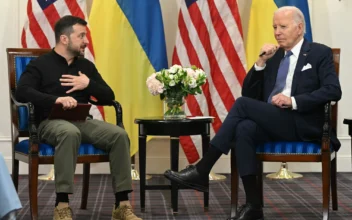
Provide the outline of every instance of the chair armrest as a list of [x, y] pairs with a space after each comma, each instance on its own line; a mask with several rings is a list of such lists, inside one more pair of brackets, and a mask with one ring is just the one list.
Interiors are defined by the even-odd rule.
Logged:
[[122, 128], [124, 128], [123, 122], [122, 107], [120, 103], [118, 101], [114, 100], [113, 100], [109, 102], [103, 102], [95, 101], [91, 99], [90, 98], [89, 102], [94, 105], [99, 106], [113, 106], [115, 110], [116, 118], [116, 125]]
[[21, 107], [25, 107], [29, 108], [29, 103], [22, 103], [17, 101], [12, 93], [11, 94], [11, 99], [16, 106]]
[[325, 104], [324, 109], [324, 122], [323, 129], [322, 146], [322, 152], [330, 152], [330, 144], [331, 126], [331, 102], [329, 102]]
[[18, 107], [26, 107], [28, 111], [28, 128], [30, 143], [29, 153], [36, 154], [38, 153], [38, 148], [39, 140], [37, 132], [37, 126], [36, 126], [34, 106], [31, 102], [25, 103], [18, 102], [15, 98], [15, 97], [12, 92], [11, 95], [11, 99], [15, 106], [16, 105]]

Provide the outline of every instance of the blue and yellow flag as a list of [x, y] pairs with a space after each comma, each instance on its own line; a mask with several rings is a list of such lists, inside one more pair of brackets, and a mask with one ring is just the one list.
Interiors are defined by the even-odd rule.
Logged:
[[[163, 24], [159, 0], [94, 0], [89, 19], [95, 54], [95, 59], [97, 68], [104, 79], [111, 87], [115, 94], [116, 100], [121, 103], [123, 110], [123, 122], [131, 140], [131, 155], [134, 155], [138, 150], [138, 132], [137, 127], [134, 123], [135, 117], [158, 116], [162, 116], [162, 103], [159, 97], [155, 97], [150, 94], [146, 86], [146, 80], [149, 75], [163, 68], [167, 68], [167, 58]], [[115, 120], [114, 110], [111, 108], [105, 108], [106, 121], [113, 123]]]
[[248, 70], [252, 67], [254, 63], [258, 58], [259, 53], [262, 46], [266, 43], [271, 43], [275, 44], [277, 43], [274, 37], [273, 24], [273, 16], [275, 11], [279, 8], [283, 6], [294, 6], [300, 9], [303, 13], [305, 18], [306, 24], [306, 31], [305, 38], [310, 41], [312, 41], [312, 36], [308, 3], [307, 0], [252, 0], [248, 30], [246, 42], [246, 50], [247, 66]]

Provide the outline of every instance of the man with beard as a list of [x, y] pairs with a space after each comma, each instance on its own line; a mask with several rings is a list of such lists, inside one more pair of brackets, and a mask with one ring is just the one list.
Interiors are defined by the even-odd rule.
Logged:
[[69, 206], [69, 200], [68, 195], [73, 193], [73, 185], [77, 156], [77, 152], [81, 142], [91, 144], [109, 153], [111, 171], [114, 191], [116, 200], [112, 215], [112, 220], [138, 220], [142, 219], [134, 215], [128, 199], [128, 193], [132, 192], [132, 181], [130, 169], [130, 148], [128, 136], [124, 129], [102, 121], [91, 119], [81, 122], [77, 122], [61, 120], [48, 120], [48, 116], [54, 104], [61, 104], [64, 109], [71, 109], [76, 107], [78, 103], [88, 103], [89, 97], [94, 96], [98, 101], [107, 102], [114, 100], [114, 93], [99, 74], [94, 64], [82, 57], [85, 49], [88, 44], [86, 22], [80, 18], [72, 16], [64, 16], [55, 25], [55, 31], [56, 47], [50, 52], [40, 57], [28, 64], [18, 83], [16, 97], [20, 102], [30, 102], [34, 104], [36, 111], [36, 120], [38, 124], [38, 132], [40, 141], [55, 146], [54, 160], [56, 197], [54, 212], [54, 220], [72, 220], [72, 211]]

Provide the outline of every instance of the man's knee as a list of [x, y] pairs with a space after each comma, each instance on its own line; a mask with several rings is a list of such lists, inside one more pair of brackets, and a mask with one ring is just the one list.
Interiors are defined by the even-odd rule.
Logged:
[[111, 137], [113, 137], [113, 139], [117, 142], [121, 144], [121, 143], [125, 143], [127, 148], [129, 148], [130, 142], [128, 134], [125, 129], [124, 129], [120, 127], [116, 126], [110, 131], [111, 133]]
[[236, 106], [240, 106], [244, 104], [249, 100], [247, 99], [251, 99], [247, 97], [240, 97], [238, 98], [237, 98], [234, 105]]
[[256, 135], [255, 134], [257, 129], [257, 125], [254, 121], [246, 119], [246, 120], [241, 121], [237, 126], [236, 129], [236, 138], [252, 136]]
[[62, 127], [58, 132], [57, 136], [59, 137], [57, 138], [65, 138], [76, 139], [81, 140], [81, 133], [79, 129], [75, 126], [72, 124], [64, 125], [66, 126], [62, 126]]
[[113, 140], [109, 140], [113, 143], [114, 143], [112, 147], [113, 148], [117, 149], [122, 150], [129, 153], [130, 149], [130, 140], [128, 134], [123, 128], [116, 126], [111, 132], [113, 133], [112, 137], [114, 137]]
[[118, 126], [114, 126], [114, 127], [115, 128], [110, 131], [114, 134], [112, 135], [115, 136], [119, 138], [128, 138], [128, 134], [127, 134], [126, 130]]
[[237, 112], [238, 109], [243, 109], [247, 104], [250, 98], [246, 97], [240, 97], [238, 98], [237, 98], [233, 106], [232, 107], [232, 112]]

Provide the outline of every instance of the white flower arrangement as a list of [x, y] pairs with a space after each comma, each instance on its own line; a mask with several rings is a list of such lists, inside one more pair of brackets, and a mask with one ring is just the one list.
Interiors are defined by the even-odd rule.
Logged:
[[152, 95], [160, 95], [161, 101], [166, 97], [171, 97], [169, 98], [180, 96], [185, 97], [190, 94], [191, 95], [202, 94], [201, 86], [205, 84], [206, 80], [206, 76], [205, 72], [201, 69], [194, 67], [188, 68], [184, 68], [179, 65], [174, 65], [168, 69], [164, 69], [159, 72], [154, 73], [147, 79], [146, 83], [149, 90]]
[[185, 68], [179, 65], [173, 65], [168, 69], [164, 69], [149, 76], [146, 82], [148, 89], [153, 96], [160, 95], [161, 100], [165, 100], [168, 110], [164, 114], [165, 117], [168, 116], [171, 118], [185, 118], [184, 112], [181, 107], [184, 103], [184, 98], [190, 95], [202, 94], [201, 86], [206, 83], [206, 76], [205, 72], [201, 69], [197, 68], [193, 66], [190, 68]]

